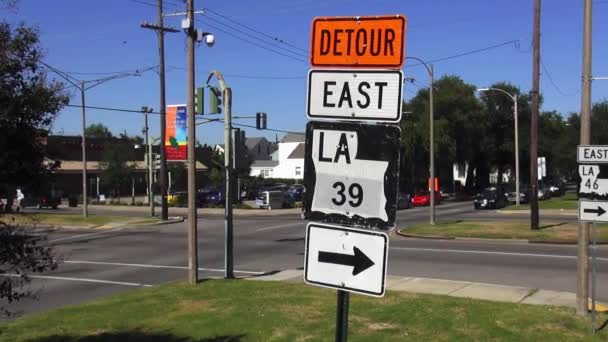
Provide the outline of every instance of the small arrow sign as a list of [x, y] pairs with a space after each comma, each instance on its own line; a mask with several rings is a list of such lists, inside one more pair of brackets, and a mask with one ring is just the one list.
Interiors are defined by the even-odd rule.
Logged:
[[579, 202], [579, 208], [578, 213], [579, 221], [584, 222], [608, 222], [608, 210], [604, 208], [608, 208], [608, 201], [600, 201], [580, 199]]
[[309, 284], [379, 297], [384, 296], [388, 254], [388, 245], [389, 239], [387, 234], [382, 232], [323, 223], [309, 222], [306, 229], [306, 236], [304, 272], [304, 281]]
[[370, 259], [357, 247], [353, 247], [354, 255], [319, 251], [318, 256], [318, 261], [322, 263], [330, 263], [340, 265], [349, 266], [353, 266], [352, 275], [355, 276], [360, 273], [373, 266], [375, 263]]
[[597, 214], [598, 217], [604, 215], [602, 214], [606, 213], [606, 209], [605, 211], [602, 207], [601, 208], [598, 204], [597, 209], [584, 209], [584, 213], [592, 213]]

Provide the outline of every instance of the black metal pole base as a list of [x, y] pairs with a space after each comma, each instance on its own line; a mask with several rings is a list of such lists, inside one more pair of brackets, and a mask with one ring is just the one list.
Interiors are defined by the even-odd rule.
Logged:
[[337, 306], [336, 333], [335, 342], [346, 342], [348, 333], [348, 322], [349, 300], [349, 292], [338, 290], [337, 295]]

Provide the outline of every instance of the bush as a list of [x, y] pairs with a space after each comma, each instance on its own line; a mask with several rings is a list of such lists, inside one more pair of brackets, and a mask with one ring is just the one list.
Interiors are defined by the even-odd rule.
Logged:
[[[46, 237], [31, 234], [26, 230], [17, 226], [0, 222], [0, 273], [5, 274], [18, 275], [14, 276], [0, 277], [0, 299], [9, 303], [15, 302], [27, 297], [32, 297], [32, 292], [24, 287], [31, 281], [27, 274], [34, 273], [40, 273], [57, 269], [57, 261], [52, 248], [40, 243], [45, 241]], [[9, 316], [13, 314], [5, 307], [0, 304], [0, 311]]]

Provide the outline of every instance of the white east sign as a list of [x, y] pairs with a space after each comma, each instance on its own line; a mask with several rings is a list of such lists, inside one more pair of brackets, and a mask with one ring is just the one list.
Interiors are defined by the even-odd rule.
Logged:
[[375, 122], [385, 122], [398, 123], [401, 119], [402, 92], [403, 74], [400, 70], [318, 70], [314, 69], [309, 71], [307, 101], [307, 114], [309, 119], [326, 120], [341, 120]]
[[603, 164], [608, 163], [608, 146], [604, 145], [579, 145], [577, 151], [577, 163], [594, 164]]

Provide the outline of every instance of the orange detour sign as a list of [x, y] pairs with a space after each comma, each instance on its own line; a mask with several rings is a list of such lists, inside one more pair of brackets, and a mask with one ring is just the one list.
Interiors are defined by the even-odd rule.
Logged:
[[402, 68], [405, 54], [404, 48], [405, 44], [406, 17], [402, 15], [386, 16], [340, 17], [318, 17], [313, 20], [311, 51], [311, 64], [315, 67], [339, 67], [346, 66], [350, 67], [383, 68]]

